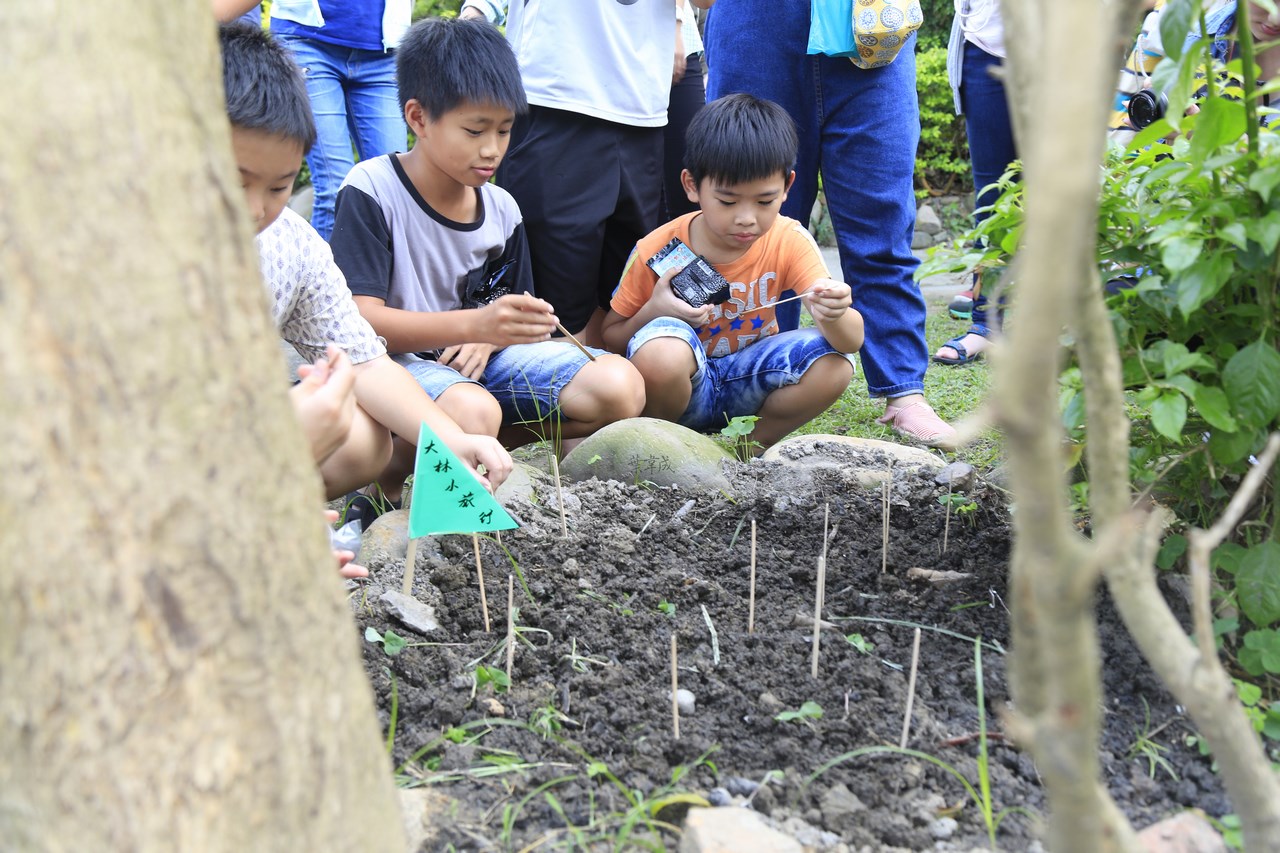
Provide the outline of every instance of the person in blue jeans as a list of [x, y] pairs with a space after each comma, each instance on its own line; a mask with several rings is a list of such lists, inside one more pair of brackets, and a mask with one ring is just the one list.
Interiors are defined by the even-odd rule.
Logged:
[[[975, 226], [991, 215], [982, 208], [993, 204], [1000, 195], [994, 185], [1017, 157], [1005, 87], [1001, 78], [991, 72], [1004, 62], [1003, 28], [998, 0], [962, 0], [957, 6], [948, 51], [948, 74], [955, 98], [957, 114], [964, 114], [976, 197]], [[977, 359], [990, 347], [992, 333], [999, 327], [999, 309], [990, 323], [988, 299], [981, 287], [981, 273], [976, 273], [971, 290], [970, 327], [966, 332], [947, 341], [932, 357], [935, 362], [952, 365], [966, 364]], [[957, 315], [957, 305], [953, 302], [953, 315]]]
[[[957, 433], [930, 408], [923, 395], [923, 378], [930, 359], [924, 332], [926, 305], [912, 274], [919, 263], [910, 250], [916, 210], [913, 188], [914, 159], [920, 130], [915, 82], [914, 36], [909, 37], [892, 64], [876, 69], [859, 69], [847, 58], [807, 54], [811, 0], [778, 0], [768, 4], [745, 0], [718, 0], [708, 16], [704, 37], [709, 76], [708, 101], [741, 91], [781, 104], [796, 122], [800, 142], [793, 186], [780, 212], [807, 225], [821, 176], [839, 249], [844, 280], [853, 287], [853, 305], [864, 317], [866, 336], [860, 357], [872, 396], [888, 398], [885, 415], [879, 420], [904, 435], [931, 446], [953, 448]], [[794, 302], [777, 309], [783, 330], [799, 326], [799, 307]]]
[[317, 129], [317, 141], [306, 157], [315, 194], [311, 219], [312, 226], [328, 241], [333, 229], [335, 200], [339, 188], [356, 161], [353, 146], [361, 161], [407, 148], [407, 131], [397, 94], [395, 48], [409, 25], [412, 11], [411, 0], [274, 0], [270, 14], [272, 34], [290, 50], [304, 71]]

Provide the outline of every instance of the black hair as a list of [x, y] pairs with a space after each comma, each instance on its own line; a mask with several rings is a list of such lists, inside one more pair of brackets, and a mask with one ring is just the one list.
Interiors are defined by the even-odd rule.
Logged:
[[778, 104], [746, 94], [732, 94], [709, 103], [697, 113], [687, 129], [685, 155], [685, 165], [698, 185], [707, 177], [729, 185], [779, 176], [789, 176], [796, 162], [798, 139], [794, 123], [788, 113]]
[[495, 27], [483, 20], [431, 17], [419, 21], [407, 31], [397, 48], [397, 80], [402, 110], [410, 100], [418, 100], [432, 121], [462, 104], [493, 104], [521, 114], [527, 111], [527, 103], [516, 58], [505, 38]]
[[234, 127], [265, 132], [298, 142], [306, 153], [316, 141], [316, 128], [302, 72], [287, 50], [259, 27], [243, 22], [230, 22], [219, 27], [225, 97], [229, 120]]

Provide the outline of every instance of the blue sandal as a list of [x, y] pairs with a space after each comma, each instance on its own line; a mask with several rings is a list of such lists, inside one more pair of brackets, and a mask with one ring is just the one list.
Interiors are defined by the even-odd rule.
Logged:
[[932, 361], [942, 364], [951, 365], [964, 365], [982, 358], [982, 353], [970, 354], [961, 342], [968, 334], [980, 334], [970, 330], [945, 342], [942, 346], [952, 348], [958, 354], [959, 358], [952, 358], [936, 355], [932, 356]]

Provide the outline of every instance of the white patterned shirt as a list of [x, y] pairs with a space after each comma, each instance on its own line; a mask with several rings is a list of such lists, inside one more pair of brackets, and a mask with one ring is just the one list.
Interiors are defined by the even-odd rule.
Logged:
[[327, 344], [332, 343], [344, 350], [356, 365], [386, 354], [385, 343], [360, 314], [341, 271], [335, 263], [329, 246], [306, 220], [287, 207], [277, 220], [256, 238], [262, 275], [271, 301], [272, 317], [283, 339], [294, 347], [303, 358], [311, 362], [324, 358]]

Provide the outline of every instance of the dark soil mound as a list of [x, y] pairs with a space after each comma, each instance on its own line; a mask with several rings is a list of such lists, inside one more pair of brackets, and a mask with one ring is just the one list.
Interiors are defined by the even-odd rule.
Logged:
[[[998, 712], [1007, 699], [1004, 650], [1009, 636], [1004, 594], [1010, 545], [1007, 518], [999, 492], [981, 486], [970, 495], [977, 507], [951, 516], [946, 553], [942, 553], [945, 490], [916, 474], [894, 475], [887, 571], [882, 571], [882, 494], [857, 485], [847, 469], [801, 470], [760, 462], [734, 468], [734, 498], [595, 481], [566, 486], [570, 535], [560, 538], [558, 516], [541, 501], [524, 528], [501, 537], [508, 555], [493, 542], [482, 543], [493, 631], [485, 634], [470, 536], [422, 540], [415, 593], [436, 605], [442, 629], [421, 637], [388, 620], [374, 597], [380, 585], [399, 589], [399, 571], [377, 572], [368, 596], [352, 595], [359, 629], [392, 630], [422, 645], [391, 657], [369, 642], [364, 655], [385, 726], [396, 713], [393, 754], [406, 784], [431, 786], [440, 804], [427, 850], [462, 850], [590, 847], [600, 838], [617, 844], [627, 823], [635, 830], [621, 848], [675, 849], [676, 836], [646, 821], [655, 800], [673, 791], [695, 792], [719, 802], [751, 796], [751, 805], [817, 849], [967, 849], [987, 844], [982, 814], [955, 776], [925, 759], [893, 755], [851, 757], [809, 781], [825, 762], [862, 747], [899, 742], [915, 624], [924, 627], [909, 747], [944, 761], [977, 788], [979, 750], [974, 638], [982, 638], [993, 807], [1044, 814], [1045, 796], [1031, 760], [1000, 738]], [[1099, 605], [1106, 685], [1103, 766], [1112, 794], [1138, 827], [1192, 804], [1219, 815], [1228, 807], [1207, 761], [1182, 742], [1190, 728], [1132, 645], [1108, 603]], [[476, 666], [504, 667], [507, 575], [516, 564], [524, 580], [514, 588], [520, 632], [509, 691], [496, 692]], [[810, 677], [811, 626], [825, 507], [829, 507], [826, 588], [819, 677]], [[673, 737], [670, 692], [670, 636], [678, 637], [680, 686], [696, 695], [696, 710], [680, 717], [680, 739]], [[1036, 844], [1034, 819], [1019, 811], [999, 825], [1001, 848], [1025, 851]], [[751, 519], [758, 525], [755, 631], [747, 632]], [[963, 572], [969, 577], [942, 586], [907, 579], [911, 567]], [[822, 717], [776, 718], [809, 702], [822, 706]], [[660, 820], [678, 823], [678, 808], [657, 812]], [[845, 637], [856, 633], [870, 645], [860, 648]], [[1153, 735], [1148, 753], [1141, 750], [1143, 732]]]

